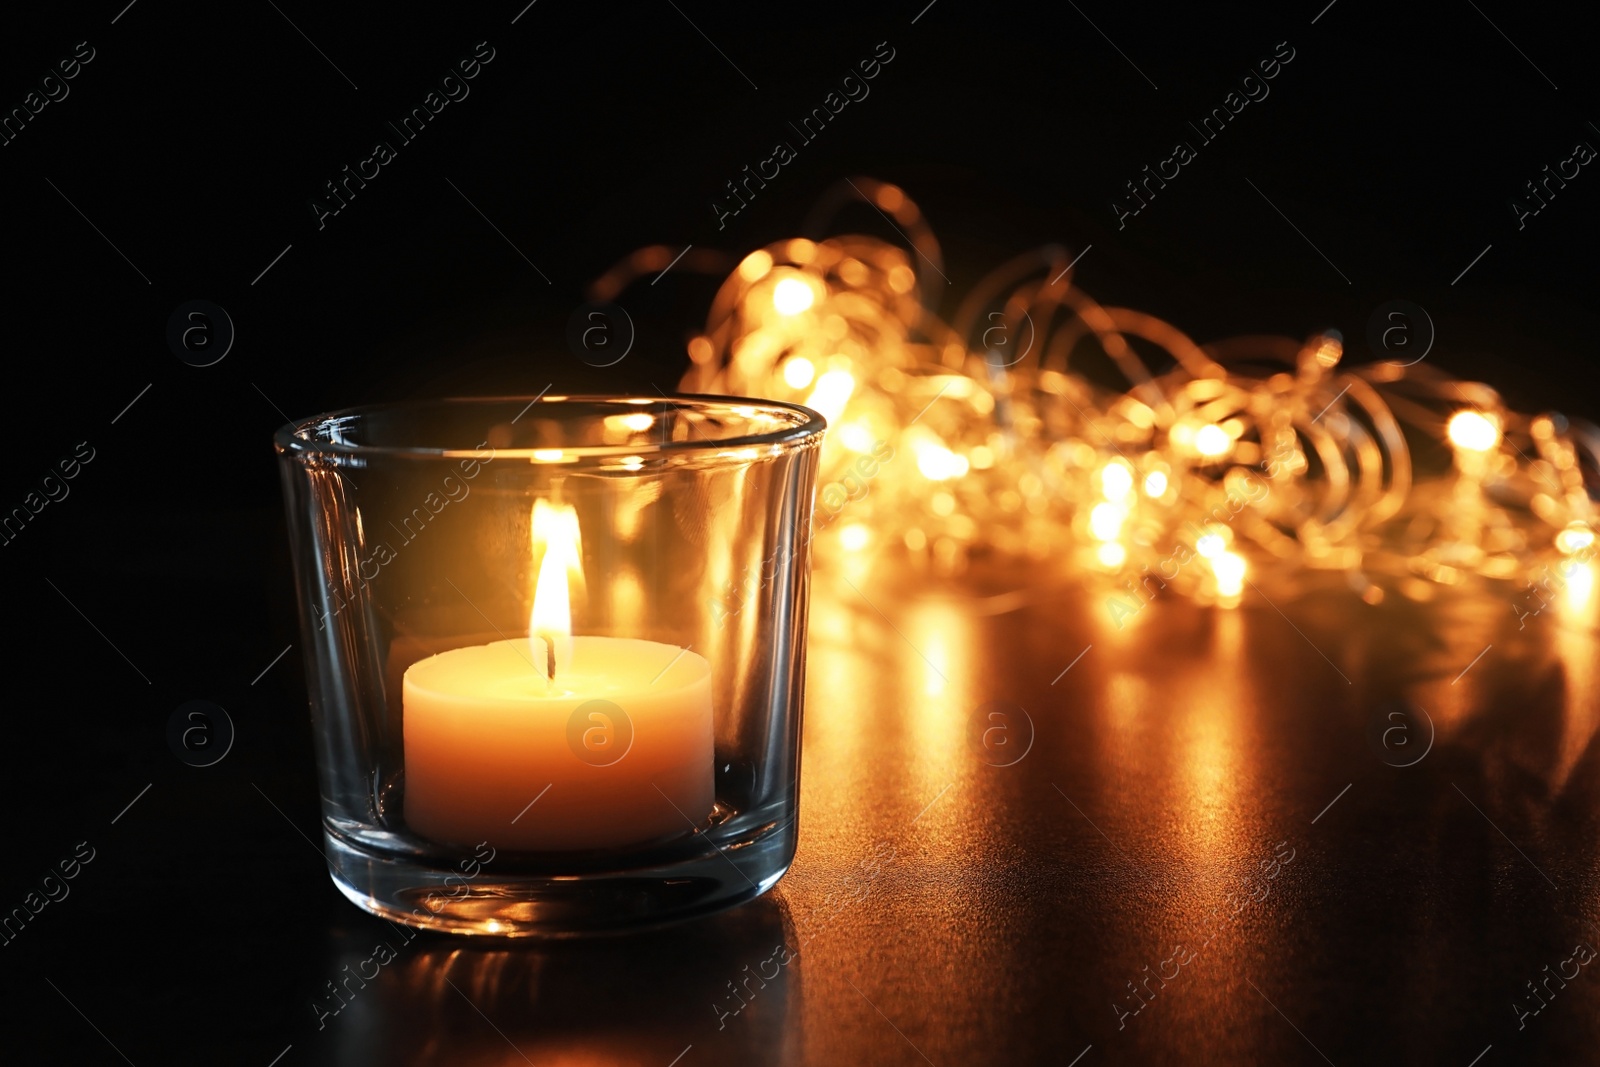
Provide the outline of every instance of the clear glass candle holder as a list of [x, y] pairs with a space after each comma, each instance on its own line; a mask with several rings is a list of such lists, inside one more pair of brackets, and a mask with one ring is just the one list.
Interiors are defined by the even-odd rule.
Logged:
[[327, 855], [334, 884], [364, 910], [415, 926], [473, 934], [557, 936], [644, 926], [717, 909], [762, 894], [784, 874], [795, 851], [812, 501], [824, 419], [803, 407], [729, 398], [544, 397], [437, 401], [353, 409], [294, 423], [276, 434], [301, 614]]

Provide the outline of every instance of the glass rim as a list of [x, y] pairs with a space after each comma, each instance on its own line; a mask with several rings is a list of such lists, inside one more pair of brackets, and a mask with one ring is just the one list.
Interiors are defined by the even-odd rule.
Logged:
[[[273, 439], [277, 453], [303, 457], [330, 456], [408, 458], [427, 460], [476, 459], [489, 454], [534, 462], [569, 463], [574, 459], [612, 457], [630, 455], [653, 456], [728, 451], [768, 446], [777, 453], [819, 443], [828, 423], [823, 415], [802, 405], [773, 400], [712, 394], [671, 393], [654, 396], [601, 394], [567, 394], [551, 396], [542, 393], [536, 396], [472, 396], [386, 402], [352, 406], [294, 420], [276, 429]], [[793, 420], [792, 424], [762, 433], [675, 441], [549, 448], [496, 446], [453, 448], [429, 446], [356, 444], [313, 440], [303, 435], [308, 429], [331, 421], [416, 409], [479, 405], [507, 405], [524, 403], [523, 414], [537, 404], [613, 404], [635, 410], [663, 404], [676, 404], [696, 408], [748, 409]]]

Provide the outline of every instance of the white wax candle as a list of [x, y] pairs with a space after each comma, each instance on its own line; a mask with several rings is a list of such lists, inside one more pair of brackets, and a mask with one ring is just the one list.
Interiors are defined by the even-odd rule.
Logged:
[[702, 827], [714, 803], [713, 727], [709, 665], [703, 657], [676, 646], [635, 639], [581, 636], [570, 639], [554, 681], [548, 681], [526, 638], [446, 651], [408, 667], [402, 683], [406, 822], [414, 832], [437, 841], [468, 846], [485, 840], [497, 848], [517, 850], [583, 850], [638, 844]]

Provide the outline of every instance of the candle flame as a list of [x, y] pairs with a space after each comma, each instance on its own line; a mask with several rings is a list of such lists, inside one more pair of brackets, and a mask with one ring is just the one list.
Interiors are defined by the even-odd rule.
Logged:
[[536, 669], [551, 686], [561, 666], [570, 665], [572, 644], [571, 580], [574, 574], [582, 581], [580, 535], [576, 511], [569, 505], [553, 504], [541, 499], [535, 501], [532, 512], [532, 539], [535, 559], [542, 553], [530, 616], [529, 641]]

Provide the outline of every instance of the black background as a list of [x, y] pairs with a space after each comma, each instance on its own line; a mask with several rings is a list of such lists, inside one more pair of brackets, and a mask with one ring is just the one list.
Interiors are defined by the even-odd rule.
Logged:
[[[844, 176], [893, 180], [921, 205], [943, 245], [948, 287], [933, 275], [928, 297], [946, 312], [994, 264], [1047, 241], [1085, 249], [1076, 279], [1100, 301], [1154, 311], [1201, 339], [1341, 328], [1359, 359], [1372, 310], [1392, 298], [1421, 304], [1438, 328], [1430, 363], [1498, 386], [1515, 407], [1596, 415], [1592, 254], [1600, 197], [1591, 164], [1520, 230], [1509, 202], [1581, 140], [1600, 146], [1591, 46], [1572, 12], [1503, 4], [1159, 5], [798, 4], [477, 5], [446, 13], [418, 6], [114, 2], [8, 14], [0, 52], [0, 107], [11, 109], [82, 40], [96, 56], [0, 153], [5, 220], [8, 454], [0, 481], [0, 509], [10, 510], [84, 440], [96, 457], [0, 554], [8, 620], [7, 856], [0, 907], [9, 908], [77, 841], [123, 840], [0, 955], [10, 984], [8, 1033], [63, 1004], [36, 976], [71, 974], [72, 960], [110, 953], [140, 1012], [165, 1012], [256, 1051], [304, 1007], [280, 1003], [282, 970], [250, 963], [273, 951], [273, 908], [346, 911], [311, 858], [264, 873], [250, 861], [288, 829], [255, 792], [314, 833], [315, 792], [270, 433], [291, 416], [402, 396], [672, 389], [718, 279], [681, 269], [624, 293], [639, 340], [622, 364], [597, 371], [569, 353], [564, 328], [590, 280], [641, 244], [743, 252], [799, 231], [814, 201]], [[496, 57], [394, 162], [320, 229], [307, 202], [376, 141], [482, 40]], [[1138, 176], [1285, 40], [1296, 55], [1216, 141], [1120, 230], [1110, 203]], [[847, 74], [886, 40], [896, 56], [838, 118], [722, 230], [711, 204]], [[226, 706], [240, 734], [229, 760], [204, 772], [179, 764], [164, 741], [171, 710], [196, 697]], [[226, 307], [238, 336], [227, 358], [205, 369], [180, 362], [164, 339], [172, 309], [197, 298]], [[62, 1030], [74, 1062], [116, 1062], [82, 1027]], [[163, 990], [225, 974], [226, 996], [194, 1005]], [[843, 227], [894, 237], [873, 212], [857, 206], [840, 217]], [[134, 1063], [192, 1055], [128, 1037]], [[115, 827], [108, 823], [148, 782], [152, 787]]]

